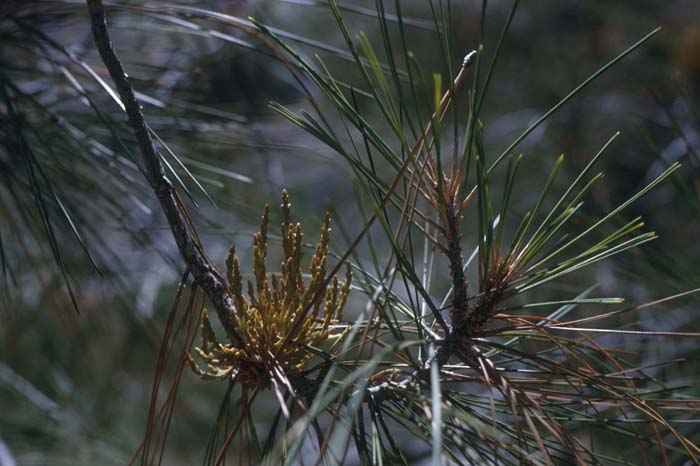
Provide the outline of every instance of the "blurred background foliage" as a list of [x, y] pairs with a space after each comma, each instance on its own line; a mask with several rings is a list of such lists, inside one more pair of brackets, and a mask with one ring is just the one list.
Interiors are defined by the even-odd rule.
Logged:
[[[157, 351], [177, 282], [184, 269], [162, 214], [141, 173], [136, 148], [121, 111], [105, 89], [106, 72], [94, 48], [84, 3], [70, 1], [38, 2], [4, 1], [0, 7], [0, 247], [2, 263], [0, 298], [0, 464], [126, 464], [142, 439]], [[533, 204], [555, 158], [562, 152], [567, 158], [560, 180], [570, 180], [616, 129], [623, 134], [603, 162], [608, 182], [595, 190], [585, 212], [596, 215], [640, 189], [670, 164], [680, 160], [684, 167], [668, 182], [634, 205], [626, 216], [641, 215], [661, 239], [640, 250], [595, 267], [571, 283], [579, 289], [596, 284], [607, 294], [622, 295], [634, 304], [700, 286], [700, 25], [700, 4], [695, 0], [522, 1], [506, 41], [483, 111], [486, 148], [495, 153], [592, 72], [657, 25], [664, 29], [651, 41], [625, 59], [533, 133], [519, 148], [525, 155], [522, 171], [537, 189], [520, 182], [513, 207], [520, 215]], [[211, 1], [168, 3], [116, 2], [109, 5], [111, 36], [138, 93], [148, 122], [164, 143], [160, 148], [173, 180], [187, 191], [187, 201], [209, 255], [220, 263], [232, 241], [246, 265], [262, 204], [276, 201], [283, 186], [290, 190], [296, 215], [309, 231], [317, 231], [323, 210], [329, 205], [336, 224], [333, 246], [340, 254], [346, 245], [342, 231], [356, 232], [364, 222], [354, 200], [351, 172], [339, 157], [268, 108], [270, 99], [294, 108], [305, 106], [303, 91], [246, 22], [248, 15], [284, 33], [287, 40], [310, 56], [320, 54], [333, 74], [356, 86], [360, 83], [329, 10], [317, 0], [254, 0], [239, 2]], [[220, 389], [185, 375], [166, 464], [192, 464], [201, 461], [218, 407]], [[652, 361], [672, 361], [682, 354], [689, 360], [657, 368], [658, 376], [676, 386], [696, 386], [698, 369], [692, 341], [664, 341], [663, 348], [651, 340], [644, 348]], [[402, 1], [409, 24], [409, 45], [427, 70], [440, 70], [428, 1]], [[698, 332], [696, 298], [640, 313], [642, 328]], [[454, 1], [455, 60], [477, 46], [481, 1]], [[342, 2], [345, 18], [354, 31], [364, 31], [372, 42], [380, 40], [372, 1]], [[493, 47], [512, 2], [491, 0], [486, 15], [486, 51]], [[390, 254], [387, 245], [379, 242], [379, 254]]]

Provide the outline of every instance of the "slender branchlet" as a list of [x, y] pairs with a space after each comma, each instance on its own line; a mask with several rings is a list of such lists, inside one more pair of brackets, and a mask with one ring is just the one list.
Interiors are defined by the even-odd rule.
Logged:
[[467, 295], [468, 285], [464, 272], [464, 264], [462, 255], [460, 223], [461, 219], [461, 215], [453, 205], [448, 206], [446, 214], [447, 248], [447, 254], [452, 281], [453, 289], [452, 306], [450, 312], [451, 324], [453, 328], [461, 328], [468, 314], [468, 299]]
[[148, 181], [156, 195], [166, 217], [180, 253], [195, 280], [207, 294], [213, 304], [219, 319], [226, 330], [231, 343], [241, 344], [242, 340], [236, 332], [231, 320], [233, 304], [224, 283], [215, 267], [211, 264], [188, 223], [188, 214], [178, 194], [164, 173], [160, 158], [127, 74], [115, 51], [108, 33], [104, 7], [101, 0], [87, 0], [94, 40], [99, 53], [116, 87], [130, 126], [138, 142]]

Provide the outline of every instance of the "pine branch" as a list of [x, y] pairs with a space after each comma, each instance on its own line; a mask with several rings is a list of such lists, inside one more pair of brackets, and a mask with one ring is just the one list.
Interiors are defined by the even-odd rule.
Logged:
[[201, 247], [195, 239], [194, 232], [188, 227], [186, 210], [173, 186], [164, 173], [159, 156], [150, 134], [140, 107], [123, 66], [115, 51], [108, 33], [104, 7], [101, 0], [87, 0], [94, 40], [100, 55], [115, 85], [128, 117], [129, 124], [138, 142], [145, 169], [146, 176], [165, 214], [178, 248], [190, 272], [213, 303], [218, 317], [232, 342], [236, 344], [241, 344], [241, 337], [235, 333], [231, 318], [233, 303], [217, 270], [209, 261]]

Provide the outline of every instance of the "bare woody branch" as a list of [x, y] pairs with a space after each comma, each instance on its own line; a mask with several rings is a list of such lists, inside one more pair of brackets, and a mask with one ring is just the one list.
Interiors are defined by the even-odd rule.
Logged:
[[164, 212], [181, 255], [194, 279], [206, 293], [214, 305], [216, 313], [234, 344], [242, 343], [240, 337], [236, 334], [231, 321], [233, 303], [217, 270], [210, 262], [186, 222], [186, 212], [178, 194], [164, 173], [159, 156], [126, 72], [115, 51], [108, 33], [104, 7], [101, 0], [87, 0], [94, 40], [102, 60], [108, 71], [115, 85], [128, 117], [128, 121], [138, 143], [145, 168], [145, 174]]

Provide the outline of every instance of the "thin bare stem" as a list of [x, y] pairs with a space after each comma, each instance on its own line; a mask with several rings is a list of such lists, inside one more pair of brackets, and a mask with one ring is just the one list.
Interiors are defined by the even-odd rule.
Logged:
[[145, 168], [145, 174], [164, 212], [181, 255], [194, 279], [205, 292], [212, 302], [219, 318], [233, 343], [240, 343], [241, 339], [235, 332], [231, 319], [232, 301], [218, 272], [208, 259], [201, 245], [196, 239], [196, 234], [188, 225], [186, 220], [188, 216], [177, 192], [164, 173], [158, 153], [149, 131], [139, 104], [124, 68], [115, 51], [108, 33], [104, 6], [101, 0], [87, 0], [94, 40], [100, 55], [115, 85], [127, 116], [129, 124], [138, 142], [140, 151]]

